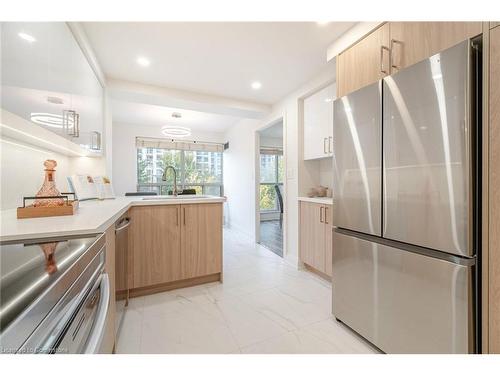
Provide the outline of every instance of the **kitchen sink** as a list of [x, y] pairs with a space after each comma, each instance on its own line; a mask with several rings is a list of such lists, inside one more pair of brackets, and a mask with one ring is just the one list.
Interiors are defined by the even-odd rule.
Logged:
[[209, 198], [212, 196], [206, 195], [180, 195], [176, 196], [170, 195], [161, 195], [159, 196], [153, 196], [143, 197], [142, 200], [161, 200], [180, 199], [182, 200], [187, 199], [198, 199]]

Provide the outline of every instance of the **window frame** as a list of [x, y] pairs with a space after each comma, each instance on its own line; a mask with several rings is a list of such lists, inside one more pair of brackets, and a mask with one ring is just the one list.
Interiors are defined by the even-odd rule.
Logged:
[[[170, 149], [157, 148], [151, 147], [136, 147], [136, 165], [137, 169], [136, 174], [136, 192], [147, 191], [156, 191], [158, 195], [167, 195], [169, 188], [173, 188], [172, 183], [165, 181], [158, 182], [140, 183], [139, 180], [139, 164], [141, 160], [139, 157], [141, 149], [146, 149], [146, 162], [148, 155], [151, 155], [152, 160], [153, 151], [149, 152], [149, 150], [172, 150], [180, 152], [180, 167], [177, 171], [178, 188], [186, 189], [191, 187], [202, 186], [202, 195], [207, 195], [205, 191], [207, 187], [219, 187], [220, 197], [224, 196], [224, 161], [223, 152], [194, 150]], [[185, 178], [186, 174], [185, 152], [196, 152], [217, 153], [221, 153], [221, 166], [220, 183], [194, 182], [186, 182]], [[164, 189], [168, 190], [163, 194], [162, 193], [163, 188]], [[152, 177], [156, 175], [153, 173]], [[144, 189], [148, 190], [140, 190]]]

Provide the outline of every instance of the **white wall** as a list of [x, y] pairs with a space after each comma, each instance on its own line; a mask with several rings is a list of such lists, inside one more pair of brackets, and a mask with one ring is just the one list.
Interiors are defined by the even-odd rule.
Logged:
[[[134, 124], [118, 123], [114, 122], [112, 133], [112, 165], [113, 177], [112, 181], [114, 190], [117, 196], [121, 196], [128, 192], [135, 192], [137, 183], [137, 158], [135, 142], [137, 136], [150, 137], [165, 138], [161, 133], [159, 128], [151, 126], [146, 126]], [[189, 140], [195, 140], [201, 142], [224, 142], [224, 137], [223, 133], [207, 132], [198, 132], [194, 131]]]
[[104, 90], [104, 150], [106, 169], [106, 175], [113, 181], [112, 159], [113, 147], [112, 149], [113, 139], [112, 135], [113, 133], [112, 110], [109, 96], [107, 87]]
[[229, 147], [224, 153], [224, 187], [225, 195], [228, 197], [226, 214], [226, 222], [229, 227], [236, 229], [251, 238], [255, 237], [255, 173], [256, 151], [256, 139], [255, 128], [261, 123], [257, 120], [244, 119], [235, 124], [225, 135], [225, 139], [229, 142]]
[[225, 152], [225, 189], [228, 200], [230, 225], [255, 239], [255, 228], [256, 222], [255, 209], [256, 185], [255, 181], [256, 159], [256, 131], [283, 117], [284, 121], [284, 152], [286, 163], [286, 198], [284, 203], [285, 207], [285, 259], [289, 262], [298, 266], [298, 196], [306, 193], [310, 179], [319, 181], [320, 170], [317, 165], [308, 165], [302, 159], [302, 99], [335, 80], [335, 64], [333, 60], [314, 78], [273, 106], [271, 113], [263, 120], [245, 120], [238, 123], [226, 132], [226, 140], [230, 142], [229, 150]]

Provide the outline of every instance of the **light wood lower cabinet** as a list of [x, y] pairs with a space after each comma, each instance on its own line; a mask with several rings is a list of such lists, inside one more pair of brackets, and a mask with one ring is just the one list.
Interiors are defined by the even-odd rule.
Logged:
[[181, 206], [182, 211], [181, 240], [181, 278], [186, 279], [218, 273], [222, 271], [222, 204], [186, 204]]
[[[129, 267], [131, 263], [131, 255], [128, 250], [130, 245], [128, 244], [129, 238], [125, 233], [121, 236], [119, 232], [115, 237], [115, 276], [116, 292], [121, 295], [125, 295], [126, 292], [129, 286], [132, 285], [130, 272]], [[128, 213], [122, 217], [130, 216], [130, 212], [127, 212]], [[115, 227], [115, 235], [116, 233], [116, 225]]]
[[181, 214], [179, 205], [161, 205], [157, 206], [148, 206], [132, 207], [130, 211], [131, 223], [129, 231], [129, 243], [132, 263], [130, 268], [132, 275], [132, 288], [139, 288], [179, 280], [181, 275], [181, 243], [180, 239]]
[[325, 205], [325, 272], [328, 276], [332, 277], [332, 273], [333, 259], [332, 260], [333, 252], [333, 237], [332, 232], [333, 228], [331, 223], [333, 218], [332, 210], [332, 206], [328, 205]]
[[132, 207], [130, 211], [131, 223], [129, 233], [129, 251], [131, 255], [131, 263], [130, 268], [132, 290], [140, 288], [156, 287], [156, 291], [160, 290], [161, 284], [170, 289], [175, 289], [173, 283], [189, 279], [200, 278], [212, 275], [218, 276], [203, 282], [219, 280], [222, 272], [222, 203], [203, 203], [195, 204], [145, 206]]
[[488, 301], [489, 305], [488, 312], [489, 353], [500, 354], [500, 187], [500, 69], [500, 26], [490, 30], [490, 54], [489, 65], [490, 69], [489, 82], [489, 159], [489, 181], [488, 185], [489, 199], [489, 244], [488, 249], [489, 254], [488, 265]]
[[300, 241], [299, 258], [303, 263], [324, 275], [332, 277], [332, 234], [331, 230], [332, 206], [316, 203], [300, 201]]

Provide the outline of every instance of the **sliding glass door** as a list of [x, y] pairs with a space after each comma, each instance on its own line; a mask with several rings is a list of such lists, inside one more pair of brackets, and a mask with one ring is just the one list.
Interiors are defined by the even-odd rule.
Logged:
[[260, 211], [275, 212], [281, 211], [280, 210], [278, 197], [276, 189], [282, 190], [283, 180], [283, 155], [276, 151], [273, 152], [262, 150], [260, 156]]

